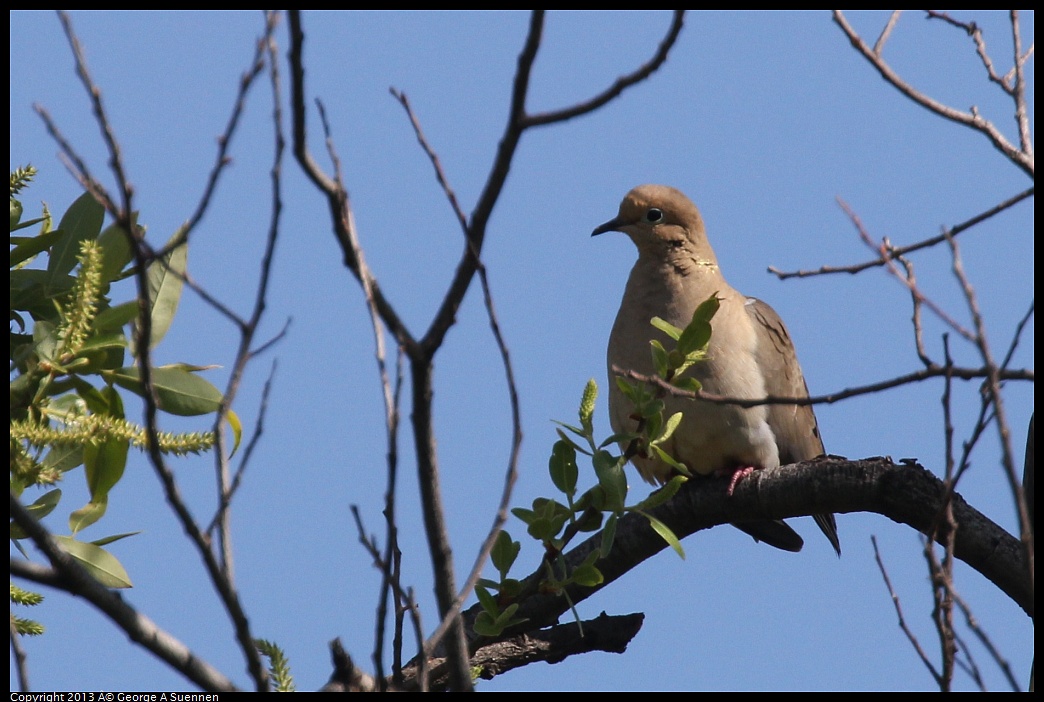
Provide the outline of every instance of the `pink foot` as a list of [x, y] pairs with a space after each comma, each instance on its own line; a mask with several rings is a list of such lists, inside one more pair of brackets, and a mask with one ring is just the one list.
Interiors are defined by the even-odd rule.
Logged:
[[[727, 495], [731, 497], [736, 486], [742, 480], [755, 471], [754, 467], [747, 466], [745, 467], [737, 467], [732, 473], [727, 492]], [[728, 475], [728, 470], [722, 471], [724, 475]]]

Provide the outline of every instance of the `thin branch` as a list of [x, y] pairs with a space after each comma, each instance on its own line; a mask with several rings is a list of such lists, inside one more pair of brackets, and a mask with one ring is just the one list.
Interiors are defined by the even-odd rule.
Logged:
[[405, 93], [390, 87], [390, 92], [405, 110], [413, 128], [418, 142], [432, 164], [438, 183], [443, 190], [460, 225], [466, 237], [468, 233], [467, 217], [447, 179], [438, 156], [427, 140]]
[[878, 547], [876, 536], [871, 536], [876, 562], [881, 573], [898, 618], [899, 627], [907, 637], [919, 657], [931, 675], [938, 681], [939, 674], [912, 631], [907, 625], [899, 597], [892, 585]]
[[288, 53], [291, 81], [290, 101], [293, 132], [293, 151], [296, 159], [306, 175], [327, 198], [335, 235], [341, 246], [346, 266], [369, 291], [382, 319], [399, 343], [405, 347], [412, 357], [417, 353], [417, 344], [404, 322], [383, 294], [373, 274], [357, 256], [361, 249], [357, 240], [347, 193], [338, 181], [325, 174], [314, 160], [308, 148], [307, 141], [303, 52], [305, 38], [299, 10], [290, 10], [287, 15], [290, 32], [290, 46]]
[[975, 342], [988, 373], [984, 389], [989, 400], [992, 404], [1002, 451], [1001, 461], [1017, 511], [1029, 568], [1030, 585], [1033, 585], [1034, 542], [1027, 507], [1020, 480], [1016, 470], [1014, 455], [1004, 401], [1001, 391], [1001, 371], [994, 360], [989, 344], [984, 321], [977, 302], [977, 297], [964, 271], [957, 243], [952, 237], [947, 240], [952, 252], [953, 271], [961, 286], [972, 318], [975, 330]]
[[893, 10], [886, 24], [874, 45], [873, 52], [875, 55], [880, 56], [886, 43], [898, 21], [902, 13], [902, 10]]
[[221, 520], [222, 514], [230, 505], [232, 499], [240, 487], [243, 477], [264, 432], [271, 391], [278, 364], [278, 360], [274, 360], [262, 389], [262, 395], [259, 403], [257, 420], [249, 441], [243, 452], [239, 467], [236, 472], [226, 493], [220, 495], [220, 501], [214, 516], [206, 530], [208, 537], [214, 532]]
[[1024, 56], [1021, 49], [1021, 34], [1019, 28], [1019, 17], [1018, 10], [1010, 10], [1009, 13], [1012, 30], [1014, 62], [1013, 69], [1014, 74], [1013, 95], [1016, 107], [1015, 115], [1018, 127], [1022, 151], [1027, 154], [1032, 162], [1034, 151], [1032, 137], [1030, 131], [1030, 120], [1027, 108], [1025, 94], [1025, 78], [1023, 66], [1031, 54], [1033, 49], [1032, 45]]
[[800, 278], [826, 274], [841, 273], [854, 274], [866, 269], [886, 265], [889, 258], [897, 258], [919, 250], [937, 245], [946, 241], [947, 236], [953, 237], [974, 226], [1011, 207], [1034, 194], [1034, 186], [959, 224], [945, 230], [937, 236], [903, 247], [890, 247], [887, 252], [888, 258], [879, 257], [862, 263], [843, 266], [823, 266], [818, 269], [787, 272], [781, 271], [772, 265], [767, 270], [782, 280], [795, 277]]
[[1033, 157], [1032, 152], [1024, 152], [1009, 142], [993, 123], [979, 115], [974, 109], [970, 112], [963, 112], [937, 101], [914, 88], [906, 82], [878, 55], [867, 45], [860, 36], [849, 24], [841, 10], [833, 10], [833, 19], [847, 37], [852, 45], [879, 73], [886, 81], [915, 103], [944, 118], [984, 134], [996, 148], [1018, 167], [1032, 178], [1034, 174]]
[[[109, 165], [116, 179], [119, 192], [123, 195], [123, 212], [129, 214], [129, 197], [133, 191], [126, 176], [119, 144], [116, 139], [102, 102], [101, 91], [90, 76], [80, 42], [73, 29], [68, 14], [63, 11], [57, 11], [59, 19], [74, 56], [77, 74], [91, 101], [94, 116], [110, 155]], [[113, 202], [109, 200], [107, 208], [114, 217], [122, 221], [125, 217], [120, 215]], [[89, 175], [85, 167], [80, 170], [85, 176]], [[78, 165], [83, 166], [81, 161]]]
[[25, 693], [30, 691], [28, 676], [27, 654], [21, 642], [21, 635], [18, 633], [13, 612], [11, 612], [10, 629], [10, 637], [12, 652], [15, 659], [14, 667], [17, 672], [19, 691]]
[[10, 513], [13, 520], [21, 527], [50, 562], [52, 567], [48, 568], [18, 559], [12, 559], [10, 565], [11, 575], [63, 590], [84, 599], [106, 616], [131, 639], [203, 689], [210, 691], [235, 691], [236, 687], [231, 681], [146, 616], [137, 612], [117, 594], [100, 584], [72, 557], [60, 549], [46, 529], [34, 519], [11, 492], [10, 501]]
[[[1012, 690], [1018, 693], [1021, 689], [1009, 662], [1004, 657], [985, 631], [981, 627], [965, 600], [958, 593], [952, 592], [952, 597], [965, 618], [965, 623], [988, 652], [1008, 682]], [[967, 651], [966, 646], [961, 647]]]
[[[473, 251], [488, 319], [503, 363], [507, 385], [512, 422], [512, 440], [504, 487], [494, 522], [480, 548], [468, 578], [460, 590], [452, 607], [444, 614], [439, 626], [425, 643], [424, 650], [429, 651], [435, 650], [472, 591], [479, 578], [499, 533], [507, 519], [513, 487], [517, 479], [517, 467], [522, 438], [519, 400], [509, 351], [498, 321], [488, 279], [488, 272], [477, 251]], [[420, 145], [432, 164], [438, 181], [467, 237], [467, 219], [443, 171], [439, 157], [426, 138], [420, 124], [405, 94], [392, 89], [392, 93], [405, 109]]]
[[677, 40], [683, 27], [685, 10], [675, 10], [672, 21], [665, 36], [661, 41], [653, 57], [647, 62], [631, 73], [620, 77], [606, 90], [588, 100], [564, 109], [527, 116], [522, 124], [524, 128], [545, 125], [568, 120], [593, 111], [606, 104], [623, 93], [626, 89], [643, 81], [663, 65]]
[[[161, 257], [186, 241], [192, 231], [206, 213], [220, 177], [231, 161], [227, 152], [246, 105], [246, 99], [254, 82], [264, 69], [266, 52], [270, 52], [278, 17], [277, 12], [267, 12], [264, 35], [256, 41], [254, 54], [249, 67], [240, 77], [238, 90], [228, 122], [224, 131], [217, 139], [218, 148], [214, 163], [195, 211], [179, 229], [176, 236], [157, 255]], [[275, 64], [270, 61], [273, 73], [276, 69]], [[275, 109], [280, 109], [278, 100]]]
[[[133, 222], [133, 191], [127, 179], [121, 151], [102, 102], [100, 89], [90, 77], [79, 41], [66, 14], [60, 12], [59, 17], [74, 54], [78, 74], [91, 99], [95, 117], [110, 155], [109, 166], [115, 176], [121, 199], [119, 208], [110, 200], [104, 204], [129, 237], [136, 267], [135, 279], [139, 309], [138, 322], [135, 329], [135, 345], [143, 390], [145, 423], [150, 461], [162, 484], [166, 498], [184, 529], [199, 552], [209, 575], [233, 624], [237, 641], [247, 663], [247, 667], [260, 692], [268, 689], [267, 674], [253, 641], [248, 621], [234, 588], [226, 577], [211, 548], [210, 540], [205, 536], [184, 503], [174, 477], [159, 449], [156, 394], [152, 378], [151, 351], [149, 345], [151, 334], [151, 305], [146, 270], [154, 256], [144, 242], [143, 233]], [[95, 181], [88, 172], [84, 171], [84, 179]]]
[[[403, 601], [409, 603], [405, 609], [409, 612], [414, 628], [416, 640], [420, 646], [423, 641], [423, 631], [419, 609], [414, 602], [411, 590], [402, 588], [398, 577], [399, 573], [397, 564], [387, 560], [383, 557], [374, 537], [367, 537], [360, 513], [356, 505], [349, 506], [357, 528], [359, 541], [372, 559], [376, 568], [382, 573], [382, 588], [387, 587], [393, 589], [397, 601]], [[380, 656], [375, 655], [374, 659], [378, 667], [378, 678], [381, 682], [381, 687], [387, 689], [388, 685], [381, 671]], [[421, 677], [422, 681], [426, 678], [426, 674], [422, 670]], [[399, 677], [401, 672], [396, 669], [395, 678]], [[426, 655], [421, 657], [427, 659]]]
[[[282, 206], [282, 163], [285, 144], [282, 120], [282, 100], [274, 35], [279, 19], [278, 12], [267, 11], [265, 17], [264, 34], [257, 42], [257, 48], [251, 68], [241, 77], [240, 91], [226, 135], [230, 136], [241, 111], [245, 92], [264, 66], [267, 53], [273, 102], [273, 116], [274, 153], [271, 171], [271, 211], [265, 249], [262, 257], [251, 317], [239, 328], [240, 338], [228, 381], [214, 419], [216, 469], [215, 474], [220, 505], [216, 519], [219, 549], [222, 555], [222, 565], [230, 583], [234, 583], [232, 536], [229, 506], [232, 498], [233, 480], [229, 473], [229, 457], [225, 444], [225, 435], [221, 430], [238, 393], [239, 387], [247, 365], [252, 358], [251, 349], [267, 304], [267, 295], [272, 264], [279, 235]], [[193, 225], [203, 214], [210, 197], [209, 191], [201, 202], [195, 218], [184, 230], [186, 238]], [[242, 463], [235, 477], [237, 487], [242, 477], [246, 463]], [[223, 140], [221, 149], [227, 145]]]
[[891, 274], [906, 286], [912, 295], [916, 296], [920, 303], [928, 307], [940, 319], [952, 329], [969, 341], [974, 341], [973, 334], [962, 326], [937, 304], [925, 295], [909, 280], [900, 273], [893, 260], [894, 256], [890, 254], [892, 247], [887, 238], [878, 244], [872, 240], [859, 217], [846, 202], [838, 198], [838, 202], [855, 227], [860, 238], [868, 248], [877, 252]]
[[[661, 387], [673, 396], [698, 399], [715, 404], [723, 404], [744, 407], [752, 407], [764, 405], [807, 405], [832, 404], [849, 398], [867, 394], [950, 375], [955, 378], [966, 380], [985, 378], [989, 377], [990, 369], [984, 368], [977, 369], [956, 367], [949, 369], [934, 364], [931, 368], [913, 372], [890, 379], [866, 385], [846, 389], [829, 394], [806, 397], [786, 397], [770, 396], [753, 399], [727, 397], [703, 391], [696, 393], [675, 387], [657, 376], [644, 374], [615, 365], [610, 368], [615, 374]], [[1036, 373], [1032, 370], [1018, 370], [1014, 371], [1000, 371], [997, 376], [1003, 380], [1022, 380], [1033, 381]]]

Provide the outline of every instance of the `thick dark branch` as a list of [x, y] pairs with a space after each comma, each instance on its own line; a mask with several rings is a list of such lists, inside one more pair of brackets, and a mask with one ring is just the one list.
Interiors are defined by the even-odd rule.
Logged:
[[486, 231], [486, 226], [505, 183], [517, 147], [524, 129], [525, 103], [532, 66], [539, 48], [542, 35], [544, 12], [535, 9], [531, 17], [529, 33], [519, 59], [513, 86], [509, 117], [504, 133], [500, 141], [493, 165], [467, 227], [464, 251], [448, 290], [426, 333], [421, 341], [421, 345], [428, 357], [432, 357], [455, 320], [456, 313], [475, 274]]
[[[758, 518], [783, 518], [825, 513], [874, 512], [927, 535], [936, 527], [935, 537], [945, 539], [946, 531], [934, 523], [947, 490], [941, 481], [919, 465], [894, 464], [887, 457], [852, 461], [837, 457], [825, 457], [813, 461], [756, 472], [737, 486], [732, 497], [727, 497], [725, 480], [693, 479], [669, 502], [651, 513], [669, 526], [679, 538], [722, 524]], [[1033, 591], [1026, 569], [1026, 558], [1020, 542], [965, 502], [959, 494], [953, 494], [953, 516], [958, 528], [953, 554], [986, 577], [1030, 615], [1034, 614]], [[568, 594], [575, 604], [585, 599], [668, 546], [641, 515], [631, 513], [620, 520], [611, 554], [596, 563], [605, 580], [597, 587], [569, 587]], [[516, 616], [530, 620], [522, 627], [527, 630], [553, 624], [569, 609], [565, 597], [537, 594], [522, 602]], [[599, 532], [564, 555], [571, 568], [577, 566], [602, 543]], [[525, 580], [529, 585], [544, 577], [540, 568]], [[477, 605], [465, 614], [472, 618], [480, 611]]]
[[[644, 613], [613, 616], [602, 613], [596, 619], [553, 626], [548, 628], [515, 635], [499, 641], [488, 643], [477, 650], [471, 659], [472, 668], [482, 679], [489, 679], [536, 662], [558, 663], [571, 656], [596, 651], [623, 653], [644, 622]], [[431, 660], [431, 685], [433, 689], [444, 689], [447, 683], [445, 660], [440, 659]], [[406, 690], [416, 689], [415, 669], [411, 667], [404, 674], [403, 685]]]

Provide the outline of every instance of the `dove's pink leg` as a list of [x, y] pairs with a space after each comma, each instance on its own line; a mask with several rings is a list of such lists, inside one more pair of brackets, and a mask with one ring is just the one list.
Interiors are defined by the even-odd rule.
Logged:
[[746, 477], [754, 472], [755, 468], [751, 466], [740, 466], [733, 469], [720, 469], [717, 473], [722, 477], [727, 476], [731, 473], [730, 482], [727, 491], [728, 496], [732, 496], [736, 485]]

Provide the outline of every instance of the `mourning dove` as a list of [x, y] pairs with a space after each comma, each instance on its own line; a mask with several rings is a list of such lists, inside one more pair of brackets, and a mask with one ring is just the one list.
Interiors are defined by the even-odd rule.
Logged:
[[[695, 364], [688, 372], [699, 381], [706, 392], [729, 398], [808, 397], [807, 387], [789, 334], [776, 312], [764, 302], [742, 295], [725, 281], [706, 235], [703, 220], [695, 205], [681, 191], [661, 185], [642, 185], [630, 191], [620, 204], [618, 216], [594, 229], [592, 236], [613, 230], [627, 234], [638, 248], [638, 258], [630, 274], [608, 344], [610, 420], [615, 433], [635, 430], [634, 408], [617, 386], [612, 366], [645, 374], [654, 374], [649, 340], [668, 338], [649, 323], [657, 316], [682, 329], [688, 325], [698, 305], [715, 294], [721, 305], [711, 322], [712, 332], [705, 361]], [[762, 405], [749, 408], [667, 396], [665, 415], [683, 411], [683, 422], [661, 447], [696, 475], [731, 474], [730, 493], [737, 481], [754, 469], [772, 468], [817, 457], [825, 453], [811, 405]], [[756, 539], [785, 550], [796, 551], [802, 548], [802, 538], [779, 519], [734, 524]], [[637, 456], [632, 459], [642, 477], [650, 483], [664, 483], [671, 477], [672, 468], [658, 459]], [[813, 516], [839, 556], [840, 550], [833, 513]]]

